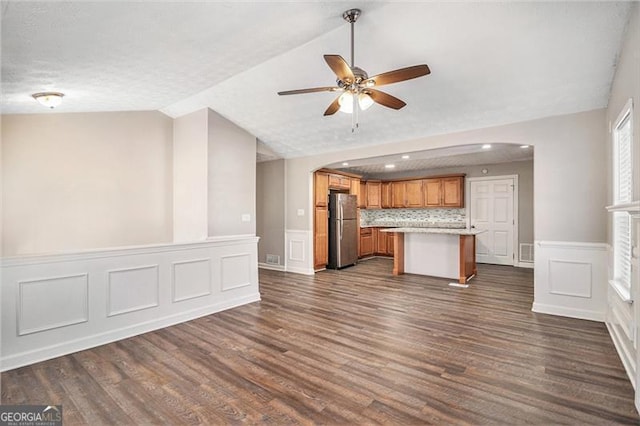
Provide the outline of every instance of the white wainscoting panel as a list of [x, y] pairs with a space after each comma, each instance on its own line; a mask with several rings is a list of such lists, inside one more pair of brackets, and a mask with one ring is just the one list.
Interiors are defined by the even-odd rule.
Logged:
[[172, 277], [173, 302], [178, 302], [195, 298], [206, 296], [211, 294], [211, 263], [209, 258], [176, 262], [173, 262], [172, 266], [173, 270]]
[[137, 267], [108, 271], [108, 304], [107, 315], [112, 316], [128, 313], [159, 306], [159, 276], [158, 265], [147, 265]]
[[18, 335], [24, 335], [72, 325], [88, 321], [88, 274], [83, 274], [45, 278], [19, 282], [18, 317]]
[[2, 259], [0, 371], [4, 371], [143, 333], [260, 300], [258, 281], [257, 236], [236, 236], [191, 243], [182, 243], [88, 251], [66, 254], [19, 257]]
[[607, 245], [602, 243], [565, 242], [549, 241], [536, 241], [535, 246], [536, 253], [534, 279], [534, 301], [532, 310], [536, 312], [599, 321], [605, 321], [607, 293]]
[[220, 258], [221, 268], [221, 291], [227, 291], [251, 285], [251, 261], [250, 256], [247, 252], [243, 254], [239, 254], [224, 256]]
[[592, 264], [588, 262], [583, 262], [560, 260], [550, 259], [548, 276], [549, 280], [549, 290], [552, 294], [569, 296], [587, 298], [591, 298], [592, 290]]
[[285, 230], [286, 251], [285, 260], [285, 271], [308, 275], [314, 275], [312, 252], [312, 231], [302, 230]]

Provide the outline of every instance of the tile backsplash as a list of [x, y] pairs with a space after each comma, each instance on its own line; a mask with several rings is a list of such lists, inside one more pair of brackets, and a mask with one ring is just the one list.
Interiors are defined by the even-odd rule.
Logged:
[[466, 211], [464, 208], [456, 209], [446, 208], [448, 209], [361, 209], [361, 214], [360, 218], [362, 227], [387, 226], [418, 227], [462, 228], [466, 227]]

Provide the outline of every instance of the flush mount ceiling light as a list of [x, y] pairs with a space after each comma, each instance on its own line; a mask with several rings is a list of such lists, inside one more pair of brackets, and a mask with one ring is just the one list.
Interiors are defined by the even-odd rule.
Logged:
[[42, 105], [51, 109], [52, 109], [61, 104], [64, 94], [59, 92], [43, 92], [39, 93], [36, 93], [31, 96]]

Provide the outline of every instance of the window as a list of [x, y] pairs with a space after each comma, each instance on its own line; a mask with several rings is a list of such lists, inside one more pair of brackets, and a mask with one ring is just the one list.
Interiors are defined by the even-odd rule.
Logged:
[[633, 178], [632, 165], [633, 161], [632, 142], [632, 103], [630, 98], [620, 114], [613, 129], [613, 191], [614, 205], [609, 208], [613, 215], [613, 250], [614, 254], [613, 279], [611, 283], [623, 300], [631, 302], [631, 258], [632, 252], [631, 219], [630, 212], [633, 199]]
[[614, 204], [618, 205], [631, 202], [633, 197], [632, 160], [632, 149], [631, 106], [630, 104], [625, 109], [618, 120], [613, 134], [614, 140]]

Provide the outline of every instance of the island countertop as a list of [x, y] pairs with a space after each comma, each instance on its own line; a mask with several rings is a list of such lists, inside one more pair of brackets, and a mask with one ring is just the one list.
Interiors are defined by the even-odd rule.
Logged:
[[473, 229], [463, 228], [459, 229], [451, 228], [423, 228], [405, 227], [400, 228], [393, 228], [383, 229], [379, 232], [396, 233], [420, 233], [437, 234], [460, 235], [477, 235], [488, 231], [487, 230], [471, 228]]

